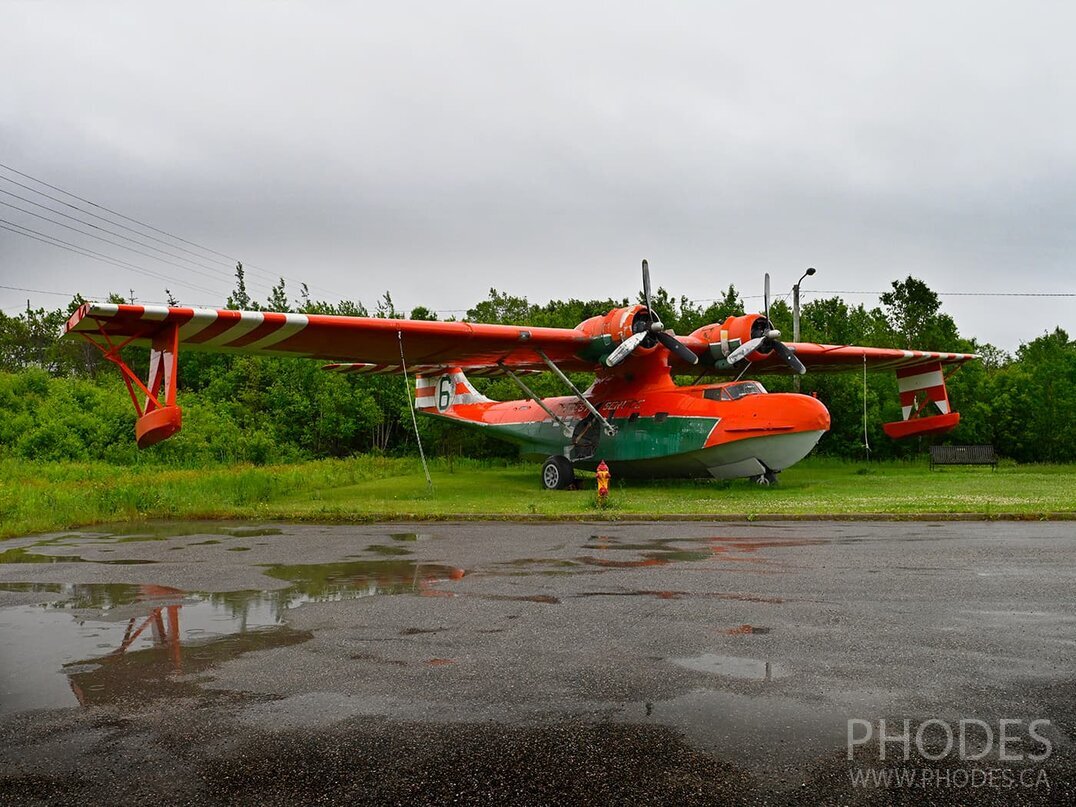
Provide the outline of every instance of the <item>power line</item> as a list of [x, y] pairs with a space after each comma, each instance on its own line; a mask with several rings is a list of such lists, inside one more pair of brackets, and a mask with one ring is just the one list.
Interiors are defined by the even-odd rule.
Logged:
[[[34, 188], [33, 187], [4, 176], [0, 175], [1, 179], [14, 185], [51, 200], [84, 214], [95, 218], [126, 230], [144, 238], [148, 238], [162, 244], [184, 251], [201, 258], [213, 260], [194, 252], [172, 244], [168, 242], [137, 230], [92, 212], [85, 210], [77, 205], [71, 203]], [[81, 197], [74, 196], [74, 194], [69, 194], [80, 200]], [[3, 192], [13, 196], [10, 192], [4, 191]], [[6, 167], [1, 164], [0, 167]], [[50, 185], [47, 187], [54, 187]], [[65, 193], [67, 191], [60, 191]], [[89, 222], [82, 222], [87, 224]]]
[[80, 229], [40, 214], [29, 211], [7, 202], [0, 200], [0, 204], [78, 233], [150, 258], [186, 271], [195, 273], [215, 281], [220, 281], [218, 277], [151, 254]]
[[[238, 263], [238, 259], [216, 250], [186, 239], [97, 203], [14, 168], [1, 162], [0, 167], [25, 178], [130, 222], [217, 256]], [[190, 253], [199, 257], [206, 258], [192, 251], [168, 243], [115, 222], [60, 199], [6, 177], [0, 177], [14, 184], [95, 217], [134, 232], [139, 235]], [[255, 265], [249, 263], [244, 266], [256, 270], [272, 281], [282, 278], [303, 286], [301, 281], [282, 275], [278, 275]], [[310, 285], [314, 288], [319, 288], [324, 292], [341, 297], [337, 292], [321, 287], [317, 287]]]
[[5, 219], [0, 218], [0, 228], [4, 229], [23, 236], [96, 260], [134, 271], [165, 282], [172, 282], [213, 295], [220, 293], [187, 281], [168, 277], [138, 266], [63, 240]]
[[63, 292], [17, 287], [4, 285], [0, 285], [0, 289], [10, 290], [38, 294], [45, 294], [58, 296], [73, 297], [77, 294]]
[[[1054, 292], [933, 292], [939, 296], [972, 296], [995, 297], [1026, 297], [1049, 298], [1067, 298], [1076, 297], [1076, 293]], [[835, 294], [840, 295], [861, 295], [878, 296], [892, 292], [892, 289], [885, 291], [860, 291], [826, 290], [803, 289], [800, 294], [805, 295]], [[715, 302], [726, 298], [704, 298], [689, 300], [689, 302], [696, 303]], [[742, 300], [760, 298], [763, 295], [738, 295]], [[787, 294], [781, 299], [787, 299]]]
[[[187, 252], [198, 257], [204, 257], [178, 246], [170, 244], [167, 242], [136, 230], [119, 223], [98, 215], [89, 211], [86, 211], [79, 207], [63, 200], [6, 177], [0, 175], [0, 179], [4, 180], [25, 189], [70, 208], [78, 211], [83, 214], [91, 216], [99, 220], [126, 230], [142, 237], [149, 238], [159, 243], [179, 249]], [[74, 216], [69, 215], [40, 204], [31, 200], [28, 200], [23, 197], [0, 188], [0, 192], [5, 194], [22, 200], [64, 216], [87, 226], [96, 228], [122, 238], [127, 238], [119, 234], [93, 224], [92, 222], [85, 221]], [[5, 202], [0, 203], [36, 217], [41, 218], [52, 223], [62, 226], [92, 237], [98, 237], [91, 234], [80, 231], [75, 228], [69, 226], [32, 212], [24, 210], [18, 207]], [[230, 283], [230, 277], [229, 273], [217, 268], [217, 271], [221, 273], [222, 278], [213, 277], [214, 280], [219, 280], [227, 277]], [[126, 239], [139, 244], [149, 249], [159, 249], [150, 245], [139, 242], [133, 239]], [[194, 264], [195, 262], [177, 255], [183, 260], [187, 260]], [[150, 257], [159, 260], [156, 256], [148, 255]], [[188, 268], [183, 265], [178, 268]], [[212, 270], [214, 267], [206, 267]], [[165, 252], [162, 249], [157, 251]], [[163, 262], [170, 263], [168, 260]], [[108, 240], [99, 238], [99, 240]], [[202, 266], [201, 263], [196, 265]], [[124, 248], [130, 249], [119, 245]]]
[[[181, 255], [164, 250], [123, 234], [84, 220], [22, 196], [0, 188], [1, 193], [86, 226], [93, 228], [138, 245], [193, 264], [199, 267], [215, 272], [223, 272], [220, 268], [199, 262]], [[6, 204], [30, 215], [41, 216], [13, 205], [0, 201], [0, 204]], [[115, 226], [122, 226], [117, 223], [109, 222]], [[167, 243], [156, 239], [152, 239], [162, 243]], [[123, 228], [135, 232], [131, 228]], [[172, 247], [178, 249], [182, 248]]]
[[[976, 296], [999, 297], [1076, 297], [1076, 293], [1054, 292], [933, 292], [939, 296]], [[889, 289], [885, 291], [845, 291], [823, 290], [803, 290], [802, 293], [819, 294], [832, 294], [879, 295], [893, 292]]]

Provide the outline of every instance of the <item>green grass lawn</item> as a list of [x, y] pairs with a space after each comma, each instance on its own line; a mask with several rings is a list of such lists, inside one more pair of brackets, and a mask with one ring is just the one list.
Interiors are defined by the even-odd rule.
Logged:
[[428, 488], [417, 460], [368, 456], [277, 466], [173, 469], [156, 466], [115, 467], [102, 463], [36, 463], [0, 460], [0, 538], [121, 520], [183, 518], [240, 518], [327, 521], [381, 520], [402, 518], [505, 517], [519, 515], [558, 518], [625, 518], [673, 516], [855, 515], [978, 514], [994, 517], [1013, 515], [1029, 518], [1076, 514], [1076, 466], [1007, 464], [995, 471], [985, 468], [948, 468], [931, 473], [924, 462], [856, 463], [812, 458], [782, 473], [778, 487], [762, 488], [747, 480], [646, 482], [614, 480], [609, 505], [602, 511], [596, 505], [592, 479], [583, 479], [582, 490], [553, 492], [540, 490], [537, 465], [497, 465], [466, 461], [432, 463], [433, 489]]

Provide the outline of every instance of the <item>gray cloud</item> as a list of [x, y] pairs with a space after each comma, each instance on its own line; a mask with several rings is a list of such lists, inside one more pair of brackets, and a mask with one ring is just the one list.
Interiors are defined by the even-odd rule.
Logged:
[[[713, 297], [730, 282], [755, 294], [766, 270], [786, 289], [808, 264], [819, 267], [814, 289], [872, 290], [911, 272], [941, 291], [1071, 291], [1076, 201], [1076, 60], [1069, 43], [1076, 15], [1068, 4], [697, 3], [665, 8], [640, 4], [519, 3], [501, 4], [188, 3], [170, 10], [135, 4], [8, 3], [0, 6], [0, 161], [197, 242], [333, 293], [371, 302], [387, 288], [401, 304], [465, 309], [494, 286], [537, 299], [634, 294], [639, 258], [647, 256], [660, 283], [692, 298]], [[139, 298], [161, 300], [163, 284], [0, 231], [0, 284], [99, 293], [132, 287]], [[1076, 331], [1071, 302], [951, 297], [944, 302], [965, 332], [1010, 348], [1058, 323]], [[181, 300], [218, 302], [181, 286], [182, 272], [127, 253], [125, 258], [169, 274]], [[0, 307], [19, 305], [27, 295], [0, 289]], [[223, 260], [219, 282], [198, 279], [224, 294], [231, 285]], [[3, 208], [0, 216], [43, 230], [23, 215]]]

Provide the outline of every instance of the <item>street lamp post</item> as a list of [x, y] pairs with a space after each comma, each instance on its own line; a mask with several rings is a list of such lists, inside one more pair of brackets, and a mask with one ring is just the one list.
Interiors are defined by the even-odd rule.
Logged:
[[[800, 337], [800, 285], [806, 277], [814, 275], [816, 272], [815, 268], [808, 268], [793, 287], [793, 342], [798, 344]], [[797, 374], [794, 378], [794, 388], [796, 392], [800, 392], [800, 378]]]

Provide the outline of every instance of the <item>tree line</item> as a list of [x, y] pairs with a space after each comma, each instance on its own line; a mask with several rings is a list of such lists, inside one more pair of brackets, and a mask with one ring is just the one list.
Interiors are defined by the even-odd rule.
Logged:
[[[0, 455], [39, 460], [99, 459], [122, 464], [145, 462], [193, 465], [241, 462], [263, 463], [348, 455], [357, 452], [410, 453], [417, 450], [409, 413], [410, 397], [400, 376], [349, 376], [323, 372], [316, 361], [181, 350], [178, 402], [184, 409], [184, 430], [174, 438], [140, 453], [133, 442], [134, 411], [117, 373], [95, 348], [78, 340], [57, 338], [66, 319], [85, 301], [77, 296], [65, 309], [30, 309], [16, 315], [0, 314]], [[960, 426], [942, 440], [954, 443], [992, 443], [1001, 455], [1023, 462], [1069, 462], [1076, 458], [1076, 345], [1060, 327], [1018, 347], [1014, 355], [960, 334], [954, 320], [942, 310], [938, 295], [918, 278], [894, 281], [878, 306], [852, 305], [838, 296], [810, 300], [801, 309], [802, 341], [979, 353], [983, 360], [966, 364], [948, 382], [950, 396], [962, 416]], [[926, 439], [895, 442], [882, 433], [882, 423], [901, 419], [896, 381], [893, 372], [867, 373], [866, 385], [860, 373], [805, 375], [802, 390], [817, 394], [833, 414], [832, 430], [820, 442], [817, 453], [846, 458], [902, 458], [926, 450]], [[493, 289], [464, 316], [467, 321], [565, 328], [633, 301], [627, 299], [555, 300], [542, 304]], [[358, 301], [327, 302], [312, 299], [305, 285], [290, 297], [282, 279], [264, 303], [249, 296], [241, 263], [226, 308], [434, 320], [435, 311], [422, 306], [399, 312], [387, 291], [369, 309]], [[682, 334], [749, 310], [734, 285], [705, 306], [658, 288], [653, 302], [665, 325]], [[427, 418], [419, 418], [420, 433], [428, 452], [450, 456], [511, 457], [516, 449], [475, 432]], [[518, 389], [507, 379], [474, 379], [481, 392], [500, 401], [519, 397]], [[792, 311], [783, 299], [771, 304], [771, 320], [785, 335], [792, 334]], [[545, 373], [530, 382], [539, 395], [564, 394], [556, 379]], [[148, 356], [144, 349], [129, 348], [128, 363], [144, 375]], [[771, 391], [791, 390], [791, 378], [767, 375], [763, 381]], [[573, 380], [584, 387], [592, 379], [581, 373]], [[127, 302], [116, 294], [111, 302]]]

